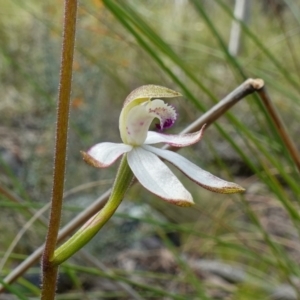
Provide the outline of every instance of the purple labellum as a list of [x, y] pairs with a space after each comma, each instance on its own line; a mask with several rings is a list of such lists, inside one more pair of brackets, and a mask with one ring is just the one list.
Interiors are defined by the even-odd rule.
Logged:
[[166, 119], [163, 124], [162, 126], [160, 123], [155, 124], [156, 128], [160, 131], [164, 131], [162, 130], [167, 129], [173, 126], [175, 122], [175, 120], [171, 119]]
[[165, 121], [163, 125], [163, 127], [164, 129], [172, 127], [175, 122], [175, 120], [173, 119], [169, 119], [165, 120]]
[[155, 124], [156, 128], [161, 132], [165, 129], [167, 129], [173, 126], [176, 120], [178, 115], [174, 106], [172, 105], [166, 105], [166, 107], [162, 108], [156, 110], [156, 114], [160, 117], [160, 123]]

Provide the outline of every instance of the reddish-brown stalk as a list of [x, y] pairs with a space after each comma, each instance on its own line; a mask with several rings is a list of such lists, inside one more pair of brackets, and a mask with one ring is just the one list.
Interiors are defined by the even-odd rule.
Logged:
[[42, 258], [42, 285], [41, 300], [51, 300], [55, 298], [57, 275], [58, 267], [51, 264], [51, 259], [55, 251], [60, 224], [63, 199], [64, 182], [67, 146], [69, 112], [71, 88], [73, 59], [75, 40], [75, 36], [77, 9], [77, 0], [65, 0], [65, 11], [64, 20], [61, 65], [57, 111], [56, 143], [55, 150], [53, 183], [51, 205], [50, 217], [44, 251]]

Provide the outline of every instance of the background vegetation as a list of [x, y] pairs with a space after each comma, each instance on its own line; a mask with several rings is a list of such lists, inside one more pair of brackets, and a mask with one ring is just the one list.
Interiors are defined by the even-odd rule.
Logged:
[[[137, 185], [131, 189], [115, 217], [109, 223], [85, 249], [61, 267], [58, 299], [271, 299], [297, 299], [300, 288], [299, 200], [300, 196], [299, 173], [281, 141], [258, 97], [254, 95], [245, 99], [206, 131], [204, 139], [198, 145], [181, 150], [181, 153], [215, 175], [238, 183], [248, 189], [244, 195], [216, 195], [203, 190], [178, 175], [193, 194], [197, 206], [187, 209], [174, 207], [156, 198]], [[181, 92], [185, 98], [172, 100], [179, 113], [179, 121], [169, 132], [179, 132], [250, 76], [263, 78], [273, 101], [279, 110], [291, 136], [299, 148], [299, 58], [300, 8], [297, 0], [281, 1], [282, 7], [270, 3], [266, 10], [259, 1], [253, 3], [248, 25], [243, 27], [242, 48], [237, 58], [230, 55], [227, 48], [232, 20], [233, 1], [176, 0], [142, 1], [85, 0], [80, 3], [78, 19], [73, 85], [63, 226], [111, 186], [117, 166], [101, 171], [92, 168], [83, 163], [79, 152], [101, 141], [119, 141], [118, 118], [124, 98], [135, 88], [149, 83], [162, 85]], [[0, 4], [0, 95], [0, 254], [1, 280], [32, 252], [44, 242], [46, 228], [38, 221], [30, 222], [33, 213], [50, 200], [57, 91], [61, 45], [62, 1], [55, 0], [48, 3], [41, 1], [2, 0]], [[39, 268], [37, 264], [9, 288], [12, 299], [35, 299], [39, 293]]]

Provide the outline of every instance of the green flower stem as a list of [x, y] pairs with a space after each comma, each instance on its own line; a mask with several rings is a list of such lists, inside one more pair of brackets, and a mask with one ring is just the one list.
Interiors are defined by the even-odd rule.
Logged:
[[102, 210], [94, 216], [88, 221], [67, 241], [62, 245], [55, 251], [54, 256], [51, 262], [54, 265], [59, 265], [70, 257], [80, 249], [92, 239], [103, 226], [111, 217], [114, 213], [120, 204], [125, 194], [131, 183], [133, 178], [133, 174], [127, 162], [127, 158], [126, 153], [122, 159], [119, 168], [112, 190], [110, 197], [108, 201]]

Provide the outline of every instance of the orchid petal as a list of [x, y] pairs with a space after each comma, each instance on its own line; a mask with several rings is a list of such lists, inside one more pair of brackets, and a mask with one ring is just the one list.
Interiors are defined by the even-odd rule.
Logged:
[[200, 131], [195, 132], [195, 133], [176, 135], [172, 135], [159, 133], [151, 131], [148, 131], [148, 134], [144, 144], [148, 144], [165, 143], [175, 147], [183, 147], [191, 145], [196, 143], [199, 142], [203, 135], [204, 127], [206, 126], [203, 126]]
[[182, 95], [179, 93], [164, 87], [155, 85], [146, 85], [138, 88], [131, 92], [126, 99], [124, 103], [123, 108], [120, 115], [119, 122], [119, 127], [122, 140], [124, 143], [129, 144], [127, 138], [128, 138], [127, 125], [128, 115], [131, 109], [138, 105], [149, 101], [153, 98], [167, 98], [178, 97]]
[[83, 152], [81, 152], [85, 161], [91, 165], [98, 168], [103, 168], [107, 167], [111, 165], [123, 154], [130, 151], [132, 148], [132, 146], [119, 143], [113, 143], [105, 142], [103, 143], [96, 144], [96, 145], [89, 149], [87, 153]]
[[225, 181], [217, 177], [202, 169], [182, 156], [174, 152], [166, 150], [160, 149], [150, 146], [145, 145], [143, 148], [148, 151], [149, 151], [170, 162], [188, 176], [192, 180], [201, 186], [209, 190], [220, 193], [232, 193], [243, 192], [245, 189], [235, 183]]
[[175, 109], [167, 104], [163, 101], [159, 99], [154, 99], [156, 100], [146, 102], [138, 105], [132, 108], [128, 113], [126, 121], [126, 143], [131, 145], [138, 146], [143, 144], [147, 136], [148, 131], [153, 119], [158, 118], [160, 121], [159, 127], [161, 130], [168, 127], [172, 126], [174, 124], [177, 115]]
[[137, 147], [128, 153], [127, 160], [128, 158], [128, 163], [134, 174], [142, 185], [148, 190], [154, 194], [158, 196], [171, 203], [175, 204], [179, 206], [190, 206], [194, 203], [191, 195], [185, 188], [178, 179], [164, 163], [154, 154], [143, 149], [144, 148]]

